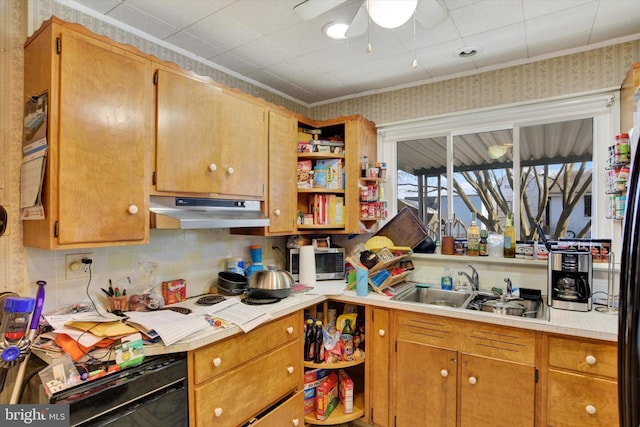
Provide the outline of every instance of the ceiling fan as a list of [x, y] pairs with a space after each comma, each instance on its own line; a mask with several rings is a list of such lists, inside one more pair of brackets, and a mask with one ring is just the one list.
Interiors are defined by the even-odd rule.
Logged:
[[[369, 24], [369, 18], [378, 25], [384, 28], [397, 28], [405, 23], [415, 14], [415, 19], [424, 27], [430, 30], [448, 18], [448, 11], [436, 0], [361, 0], [361, 5], [351, 21], [345, 34], [346, 38], [358, 36], [366, 32]], [[305, 21], [311, 20], [335, 8], [349, 0], [305, 0], [293, 7], [294, 12]]]

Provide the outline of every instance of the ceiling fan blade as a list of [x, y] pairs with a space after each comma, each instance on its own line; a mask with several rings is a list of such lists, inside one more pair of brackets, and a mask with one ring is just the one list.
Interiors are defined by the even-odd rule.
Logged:
[[306, 0], [294, 6], [293, 10], [302, 20], [306, 21], [311, 20], [319, 16], [341, 4], [347, 0]]
[[369, 16], [365, 4], [366, 0], [362, 2], [362, 3], [356, 14], [350, 24], [348, 29], [344, 35], [348, 38], [355, 37], [363, 34], [367, 31]]
[[419, 0], [416, 10], [416, 19], [421, 25], [427, 29], [431, 29], [435, 27], [446, 20], [449, 15], [448, 11], [436, 0]]

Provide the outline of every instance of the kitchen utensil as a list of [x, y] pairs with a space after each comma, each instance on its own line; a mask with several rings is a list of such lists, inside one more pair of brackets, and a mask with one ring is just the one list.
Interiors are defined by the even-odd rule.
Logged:
[[247, 285], [248, 281], [246, 277], [240, 274], [226, 271], [218, 272], [218, 288], [224, 292], [228, 294], [237, 295], [241, 294], [247, 289]]
[[248, 296], [251, 298], [284, 298], [290, 295], [292, 289], [295, 285], [295, 281], [290, 273], [284, 270], [277, 270], [274, 265], [269, 265], [266, 270], [258, 271], [252, 274], [248, 282]]
[[492, 312], [498, 314], [502, 314], [514, 316], [523, 316], [526, 311], [526, 307], [519, 303], [512, 301], [506, 301], [501, 299], [499, 300], [492, 300], [486, 301], [481, 304], [481, 310], [487, 312]]

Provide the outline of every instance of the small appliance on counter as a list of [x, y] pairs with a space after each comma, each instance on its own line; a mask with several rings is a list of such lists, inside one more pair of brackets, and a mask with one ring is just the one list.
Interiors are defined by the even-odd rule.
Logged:
[[[345, 277], [345, 248], [330, 247], [326, 248], [314, 247], [315, 259], [315, 266], [316, 280], [343, 280]], [[300, 249], [296, 248], [291, 248], [289, 253], [287, 269], [297, 282], [300, 278]]]
[[586, 312], [592, 310], [592, 293], [591, 289], [592, 279], [592, 256], [590, 252], [568, 251], [550, 251], [548, 259], [548, 305], [554, 308]]

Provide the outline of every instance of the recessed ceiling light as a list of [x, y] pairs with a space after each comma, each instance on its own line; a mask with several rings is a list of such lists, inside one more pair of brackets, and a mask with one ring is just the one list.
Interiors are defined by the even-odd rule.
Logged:
[[323, 27], [323, 33], [328, 37], [332, 39], [339, 40], [346, 38], [345, 34], [349, 27], [348, 23], [338, 22], [331, 22]]

